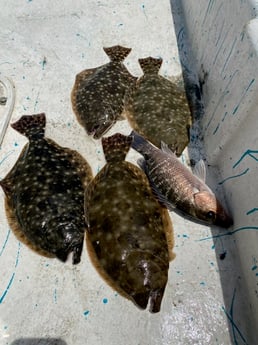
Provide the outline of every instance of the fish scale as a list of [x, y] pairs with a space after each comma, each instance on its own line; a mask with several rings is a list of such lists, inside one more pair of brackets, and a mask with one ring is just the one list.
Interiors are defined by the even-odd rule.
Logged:
[[75, 151], [61, 147], [53, 141], [44, 137], [45, 125], [45, 113], [27, 116], [23, 116], [11, 126], [22, 134], [28, 137], [29, 143], [25, 145], [15, 165], [7, 175], [0, 183], [5, 193], [5, 203], [7, 218], [11, 228], [18, 239], [40, 254], [50, 257], [56, 257], [65, 262], [68, 255], [72, 251], [74, 264], [79, 263], [83, 244], [84, 235], [86, 228], [83, 205], [84, 199], [84, 190], [92, 177], [91, 169], [86, 161]]

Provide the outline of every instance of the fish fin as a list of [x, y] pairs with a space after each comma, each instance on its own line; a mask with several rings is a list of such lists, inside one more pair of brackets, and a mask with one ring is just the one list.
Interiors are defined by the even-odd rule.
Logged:
[[175, 259], [176, 255], [173, 251], [174, 245], [175, 244], [174, 237], [174, 232], [172, 220], [170, 216], [166, 207], [162, 207], [161, 209], [161, 213], [163, 225], [165, 232], [167, 243], [168, 245], [169, 261], [171, 261]]
[[83, 246], [83, 239], [82, 241], [78, 243], [74, 246], [73, 247], [72, 254], [73, 252], [73, 257], [72, 261], [73, 265], [75, 265], [79, 263], [80, 263], [81, 259], [81, 257]]
[[169, 154], [170, 155], [176, 156], [175, 152], [174, 152], [169, 148], [167, 144], [162, 141], [161, 142], [161, 150], [165, 153]]
[[152, 313], [156, 313], [160, 311], [160, 308], [163, 296], [165, 290], [165, 286], [157, 290], [151, 291], [150, 298], [150, 306], [149, 311]]
[[195, 165], [193, 169], [193, 174], [203, 181], [205, 182], [206, 180], [206, 169], [204, 161], [202, 159], [198, 161]]
[[160, 58], [146, 57], [148, 58], [144, 58], [138, 59], [138, 61], [144, 73], [144, 74], [151, 73], [157, 73], [157, 75], [162, 64], [163, 60], [164, 59]]
[[29, 138], [30, 139], [33, 137], [42, 138], [44, 137], [46, 122], [46, 118], [45, 113], [39, 113], [41, 114], [27, 115], [23, 115], [19, 120], [14, 123], [11, 124], [11, 127], [17, 131], [21, 134]]
[[38, 247], [29, 240], [22, 230], [15, 214], [15, 211], [12, 205], [10, 200], [6, 196], [5, 201], [5, 207], [6, 215], [8, 222], [9, 225], [13, 233], [18, 240], [19, 241], [24, 244], [30, 249], [38, 254], [48, 258], [55, 258], [54, 254], [48, 252]]
[[131, 296], [133, 301], [139, 308], [144, 310], [147, 307], [149, 299], [149, 291], [146, 292], [138, 293]]
[[0, 185], [2, 188], [6, 196], [10, 196], [12, 193], [12, 183], [10, 179], [6, 178], [0, 181]]
[[75, 80], [74, 88], [76, 87], [80, 87], [81, 82], [89, 78], [98, 68], [93, 68], [91, 69], [86, 69], [82, 71], [76, 75]]
[[132, 137], [132, 142], [131, 147], [144, 156], [146, 154], [149, 152], [153, 145], [148, 142], [145, 138], [134, 130], [133, 129], [129, 136]]
[[108, 56], [112, 62], [122, 62], [128, 55], [131, 51], [131, 48], [128, 48], [118, 45], [110, 47], [103, 47], [103, 49]]
[[131, 146], [132, 141], [132, 137], [128, 136], [126, 136], [120, 133], [117, 133], [112, 136], [108, 137], [103, 137], [102, 140], [102, 144], [104, 153], [107, 163], [120, 161], [124, 161], [127, 154]]

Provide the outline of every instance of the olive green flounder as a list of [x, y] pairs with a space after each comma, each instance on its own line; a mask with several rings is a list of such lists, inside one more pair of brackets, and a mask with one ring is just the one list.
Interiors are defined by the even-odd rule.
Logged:
[[153, 144], [160, 148], [161, 146], [161, 141], [166, 142], [170, 149], [179, 156], [187, 145], [189, 141], [189, 131], [191, 123], [191, 115], [185, 92], [179, 88], [176, 84], [158, 74], [160, 68], [163, 60], [160, 58], [149, 57], [138, 60], [144, 74], [137, 82], [131, 90], [126, 102], [126, 115], [131, 126], [139, 133], [145, 137]]
[[124, 104], [126, 92], [135, 82], [136, 78], [131, 75], [122, 62], [130, 52], [131, 48], [126, 48], [119, 45], [107, 48], [103, 48], [105, 52], [110, 58], [110, 62], [99, 67], [85, 70], [79, 73], [76, 77], [75, 83], [72, 91], [71, 96], [73, 110], [80, 124], [84, 127], [88, 134], [98, 139], [112, 127], [117, 120], [123, 119]]
[[124, 160], [133, 139], [118, 133], [108, 138], [102, 138], [103, 149], [107, 163], [88, 186], [85, 196], [85, 213], [89, 228], [87, 234], [87, 246], [92, 262], [100, 274], [107, 282], [111, 286], [123, 296], [132, 300], [138, 307], [145, 309], [150, 298], [150, 311], [155, 313], [159, 311], [168, 276], [169, 261], [176, 256], [171, 252], [174, 244], [172, 226], [169, 215], [166, 209], [162, 207], [153, 195], [146, 176], [137, 166]]
[[44, 137], [46, 119], [44, 113], [35, 115], [23, 116], [11, 126], [30, 140], [23, 149], [15, 165], [7, 175], [0, 183], [5, 193], [5, 204], [8, 221], [17, 238], [39, 254], [49, 257], [56, 257], [65, 262], [68, 255], [72, 251], [74, 264], [79, 263], [83, 245], [84, 235], [86, 228], [83, 205], [85, 188], [92, 177], [91, 169], [85, 160], [75, 151], [61, 147], [51, 140]]

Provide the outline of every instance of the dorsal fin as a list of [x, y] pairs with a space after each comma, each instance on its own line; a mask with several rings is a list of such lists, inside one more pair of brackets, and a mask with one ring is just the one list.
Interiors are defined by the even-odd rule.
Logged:
[[102, 137], [102, 144], [104, 153], [107, 163], [113, 162], [124, 161], [127, 154], [131, 146], [132, 141], [132, 137], [130, 136], [126, 136], [120, 133], [117, 133], [112, 136], [106, 138]]
[[206, 169], [204, 161], [202, 159], [198, 161], [193, 168], [193, 174], [203, 181], [204, 183], [206, 180]]
[[174, 152], [169, 148], [167, 144], [162, 141], [161, 142], [161, 149], [163, 152], [173, 156], [176, 156]]
[[44, 113], [39, 113], [41, 114], [27, 115], [23, 115], [19, 120], [12, 124], [10, 126], [21, 134], [29, 138], [30, 139], [33, 137], [38, 137], [36, 138], [44, 137], [46, 121], [46, 118]]
[[163, 60], [164, 59], [160, 58], [146, 57], [148, 58], [144, 58], [138, 59], [138, 61], [145, 75], [146, 74], [151, 73], [156, 73], [157, 75], [162, 64]]
[[112, 62], [122, 62], [128, 55], [131, 52], [131, 48], [127, 48], [122, 46], [116, 45], [117, 46], [107, 47], [103, 47], [103, 49], [108, 56]]

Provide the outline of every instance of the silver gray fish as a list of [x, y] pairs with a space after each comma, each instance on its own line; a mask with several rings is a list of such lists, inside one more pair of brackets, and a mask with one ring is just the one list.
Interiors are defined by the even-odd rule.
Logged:
[[160, 147], [162, 139], [179, 157], [189, 141], [189, 131], [191, 123], [191, 114], [185, 91], [174, 82], [172, 82], [159, 74], [159, 70], [162, 63], [162, 58], [155, 58], [149, 57], [138, 60], [142, 69], [144, 74], [131, 89], [126, 98], [126, 115], [133, 129], [146, 138], [152, 143], [158, 147]]
[[98, 139], [110, 129], [114, 125], [117, 120], [123, 119], [123, 115], [125, 98], [127, 92], [134, 82], [137, 79], [131, 75], [122, 62], [130, 52], [131, 48], [126, 48], [119, 45], [107, 48], [103, 48], [106, 53], [110, 58], [110, 62], [98, 67], [84, 70], [77, 75], [71, 95], [72, 105], [74, 112], [80, 124], [84, 127], [88, 134], [94, 136], [94, 139]]
[[150, 311], [154, 313], [159, 311], [168, 278], [169, 260], [175, 258], [172, 249], [174, 244], [172, 223], [167, 209], [159, 203], [153, 194], [146, 176], [141, 169], [124, 159], [130, 147], [132, 138], [117, 133], [109, 138], [102, 138], [103, 149], [107, 163], [92, 181], [86, 190], [85, 197], [85, 213], [89, 228], [87, 232], [87, 246], [90, 257], [95, 267], [108, 284], [122, 295], [132, 300], [139, 307], [145, 310], [150, 300]]
[[79, 263], [81, 255], [86, 227], [84, 212], [84, 191], [92, 177], [91, 168], [79, 153], [70, 149], [61, 147], [53, 141], [44, 137], [46, 120], [45, 113], [23, 116], [11, 126], [29, 139], [29, 143], [25, 145], [15, 165], [7, 175], [0, 183], [5, 193], [5, 203], [7, 218], [11, 228], [18, 239], [40, 254], [49, 257], [56, 257], [62, 261], [66, 261], [68, 254], [73, 252], [73, 264]]
[[160, 201], [170, 209], [177, 209], [192, 217], [210, 224], [214, 224], [223, 227], [227, 228], [233, 224], [232, 218], [228, 215], [211, 190], [205, 183], [205, 166], [202, 160], [196, 164], [195, 175], [185, 166], [181, 163], [173, 152], [168, 148], [166, 144], [162, 143], [162, 148], [159, 149], [151, 144], [143, 137], [133, 130], [131, 134], [133, 138], [132, 147], [137, 151], [144, 156], [144, 160], [142, 159], [139, 163], [147, 175], [154, 191]]

